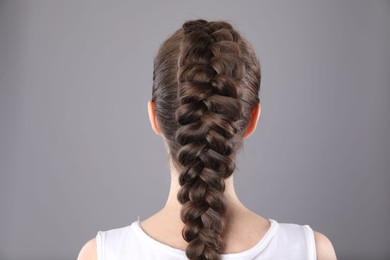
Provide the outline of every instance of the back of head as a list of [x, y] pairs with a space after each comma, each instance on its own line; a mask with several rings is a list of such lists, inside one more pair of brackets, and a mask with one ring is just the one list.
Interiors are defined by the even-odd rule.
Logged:
[[227, 211], [224, 201], [225, 179], [233, 174], [235, 167], [235, 156], [241, 144], [253, 110], [259, 102], [260, 70], [258, 61], [250, 44], [228, 23], [223, 21], [209, 22], [201, 20], [187, 22], [161, 45], [154, 63], [153, 88], [152, 100], [155, 104], [155, 110], [158, 124], [167, 142], [172, 161], [179, 174], [178, 178], [181, 188], [178, 194], [178, 200], [182, 204], [181, 217], [184, 223], [183, 236], [188, 243], [186, 254], [189, 259], [218, 259], [223, 250], [223, 238], [227, 222]]

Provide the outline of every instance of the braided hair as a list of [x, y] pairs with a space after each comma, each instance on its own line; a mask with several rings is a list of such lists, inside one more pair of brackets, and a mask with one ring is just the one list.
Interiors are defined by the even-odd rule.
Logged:
[[161, 45], [154, 62], [153, 86], [152, 101], [154, 101], [157, 120], [168, 145], [171, 159], [179, 173], [178, 180], [181, 187], [177, 195], [178, 201], [182, 204], [181, 219], [185, 225], [182, 232], [183, 237], [188, 243], [185, 253], [189, 259], [218, 259], [224, 248], [223, 238], [227, 227], [227, 211], [224, 200], [225, 179], [232, 175], [235, 169], [235, 155], [242, 143], [243, 136], [251, 118], [251, 112], [259, 102], [260, 70], [258, 61], [251, 46], [229, 23], [222, 21], [209, 22], [204, 20], [196, 20], [187, 22]]

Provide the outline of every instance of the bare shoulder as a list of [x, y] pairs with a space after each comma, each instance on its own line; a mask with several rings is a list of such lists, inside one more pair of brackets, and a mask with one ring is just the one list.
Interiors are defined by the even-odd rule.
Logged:
[[337, 260], [336, 255], [333, 246], [331, 242], [326, 236], [319, 232], [314, 231], [314, 234], [316, 247], [317, 255], [317, 260]]
[[77, 260], [97, 260], [97, 251], [96, 238], [89, 240], [82, 248], [79, 253]]

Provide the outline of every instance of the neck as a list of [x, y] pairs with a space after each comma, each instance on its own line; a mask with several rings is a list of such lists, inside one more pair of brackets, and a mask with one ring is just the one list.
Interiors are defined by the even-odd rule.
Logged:
[[[233, 175], [225, 180], [225, 187], [224, 198], [229, 224], [224, 236], [225, 244], [224, 251], [231, 253], [240, 252], [254, 246], [270, 227], [269, 221], [249, 210], [240, 202], [235, 192], [233, 181]], [[180, 189], [178, 178], [179, 175], [172, 166], [171, 169], [171, 182], [169, 195], [166, 203], [163, 209], [141, 223], [143, 230], [150, 236], [156, 240], [178, 249], [185, 250], [187, 246], [187, 242], [183, 239], [182, 234], [184, 224], [181, 219], [181, 210], [182, 206], [177, 198], [177, 194]]]
[[[164, 210], [168, 210], [176, 213], [180, 216], [180, 211], [182, 206], [178, 200], [177, 196], [180, 186], [178, 179], [179, 174], [171, 165], [171, 179], [169, 195], [167, 201], [165, 205]], [[233, 175], [226, 179], [225, 180], [225, 191], [224, 193], [225, 197], [225, 201], [227, 209], [230, 215], [239, 210], [245, 209], [245, 207], [240, 201], [237, 196], [234, 188]]]

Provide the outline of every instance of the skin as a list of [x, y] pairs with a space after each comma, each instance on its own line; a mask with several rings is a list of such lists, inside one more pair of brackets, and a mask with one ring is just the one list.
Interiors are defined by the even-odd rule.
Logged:
[[[256, 214], [245, 207], [238, 198], [235, 191], [234, 186], [233, 175], [224, 181], [226, 181], [225, 197], [229, 219], [229, 227], [224, 238], [225, 244], [224, 253], [236, 253], [244, 251], [254, 246], [263, 237], [270, 227], [270, 222], [266, 219]], [[171, 181], [170, 190], [166, 204], [161, 210], [141, 223], [141, 227], [149, 236], [162, 243], [185, 251], [186, 243], [182, 237], [181, 233], [184, 226], [180, 218], [180, 213], [181, 205], [178, 201], [176, 196], [180, 186], [177, 180], [177, 173], [171, 162]], [[324, 235], [315, 231], [314, 233], [318, 260], [332, 260], [337, 259], [331, 241]], [[78, 260], [97, 260], [97, 256], [96, 239], [92, 239], [84, 245], [79, 254]], [[260, 103], [254, 109], [252, 113], [252, 117], [244, 137], [248, 137], [255, 131], [259, 118], [261, 110]], [[153, 102], [148, 101], [148, 110], [151, 126], [155, 133], [162, 136], [162, 134], [157, 122]], [[163, 227], [159, 223], [165, 223]]]

